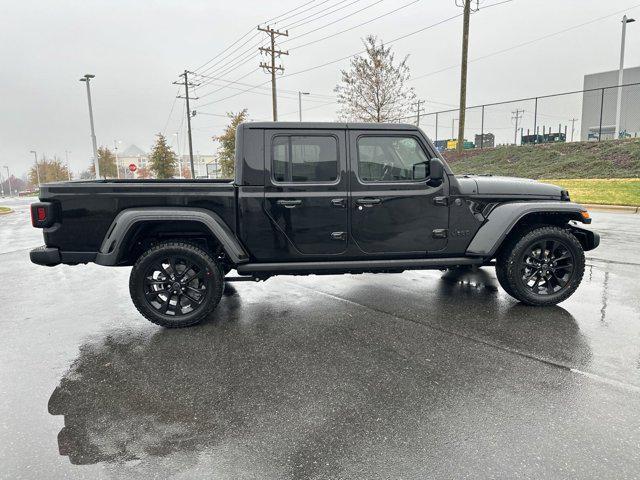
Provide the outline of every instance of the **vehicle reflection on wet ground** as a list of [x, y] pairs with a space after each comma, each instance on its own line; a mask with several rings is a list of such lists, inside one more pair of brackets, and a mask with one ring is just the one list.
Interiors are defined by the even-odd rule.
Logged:
[[228, 284], [214, 319], [196, 328], [164, 330], [143, 320], [132, 307], [126, 288], [129, 269], [107, 269], [96, 266], [44, 268], [29, 264], [26, 251], [0, 254], [4, 284], [2, 318], [0, 393], [0, 477], [15, 478], [307, 478], [637, 478], [640, 474], [638, 448], [640, 441], [640, 286], [636, 280], [640, 255], [616, 263], [590, 260], [583, 284], [571, 299], [553, 308], [531, 308], [518, 304], [498, 288], [492, 268], [471, 272], [411, 272], [395, 275], [280, 277], [261, 283]]

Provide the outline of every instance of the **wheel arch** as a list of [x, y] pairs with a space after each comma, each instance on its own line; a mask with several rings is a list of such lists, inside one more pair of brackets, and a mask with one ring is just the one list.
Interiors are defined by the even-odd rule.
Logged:
[[229, 262], [235, 265], [247, 262], [249, 257], [245, 249], [221, 218], [213, 212], [203, 209], [183, 207], [161, 207], [157, 208], [133, 208], [124, 210], [117, 215], [107, 232], [95, 260], [97, 264], [110, 266], [119, 265], [132, 265], [138, 257], [154, 240], [172, 238], [187, 239], [201, 244], [213, 253], [224, 253]]
[[[467, 255], [478, 256], [489, 258], [494, 257], [502, 245], [523, 229], [531, 228], [536, 225], [551, 225], [564, 226], [571, 220], [583, 223], [591, 223], [582, 214], [586, 209], [580, 205], [570, 202], [513, 202], [500, 205], [493, 209], [470, 243], [466, 250]], [[598, 244], [590, 245], [588, 240], [582, 241], [588, 234], [577, 236], [586, 250], [593, 248]], [[574, 226], [570, 228], [589, 233], [597, 237], [596, 233]]]

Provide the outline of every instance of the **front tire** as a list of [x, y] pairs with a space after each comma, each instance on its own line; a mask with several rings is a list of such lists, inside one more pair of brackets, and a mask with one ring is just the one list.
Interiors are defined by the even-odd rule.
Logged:
[[497, 258], [496, 275], [500, 284], [507, 293], [523, 303], [536, 306], [553, 305], [563, 301], [573, 294], [581, 282], [584, 272], [585, 262], [584, 251], [581, 244], [574, 235], [562, 228], [553, 226], [546, 226], [532, 229], [518, 240], [509, 243]]
[[141, 255], [131, 271], [129, 286], [131, 298], [138, 311], [151, 322], [164, 327], [175, 328], [191, 326], [202, 322], [215, 308], [221, 299], [223, 288], [223, 276], [220, 267], [206, 251], [192, 244], [178, 241], [166, 241], [155, 245]]

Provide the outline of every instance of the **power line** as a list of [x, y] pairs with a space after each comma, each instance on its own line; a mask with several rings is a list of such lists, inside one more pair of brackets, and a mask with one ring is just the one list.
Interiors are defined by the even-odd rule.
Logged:
[[[167, 119], [165, 123], [165, 125], [162, 131], [162, 134], [165, 135], [167, 129], [173, 112], [175, 106], [177, 101], [177, 96], [175, 96], [173, 102]], [[175, 94], [177, 95], [179, 92], [179, 91]]]
[[[251, 87], [254, 85], [245, 83], [237, 81], [241, 79], [231, 80], [211, 76], [196, 74], [200, 77], [211, 79], [212, 82], [217, 81], [221, 81], [234, 84]], [[315, 97], [331, 98], [335, 98], [335, 95], [329, 95], [313, 93], [309, 93], [310, 96]], [[295, 95], [297, 95], [298, 91], [285, 89], [280, 89], [280, 92]], [[209, 94], [208, 93], [204, 95], [200, 95], [200, 99], [201, 98]], [[265, 86], [261, 88], [266, 88]], [[256, 69], [256, 71], [260, 69]]]
[[[277, 24], [288, 20], [306, 12], [314, 9], [323, 5], [327, 3], [331, 0], [323, 0], [323, 1], [302, 11], [288, 17], [284, 18], [280, 18], [276, 21], [274, 23], [274, 19], [269, 20], [265, 22], [262, 23], [264, 24], [268, 24], [272, 23]], [[282, 27], [285, 28], [287, 27]]]
[[253, 32], [253, 27], [230, 45], [217, 54], [209, 60], [195, 69], [195, 71], [199, 70], [206, 66], [218, 57], [224, 53], [239, 42], [248, 35]]
[[[264, 46], [264, 42], [259, 42], [238, 55], [239, 56], [217, 68], [228, 70], [234, 70], [250, 61], [255, 55], [253, 48], [260, 46]], [[296, 36], [296, 39], [307, 35], [337, 23], [374, 6], [385, 0], [378, 0], [373, 3], [331, 22]], [[355, 26], [337, 33], [341, 34], [393, 13], [410, 5], [420, 0], [414, 0], [408, 4], [402, 6], [391, 11]], [[336, 12], [337, 11], [348, 7], [356, 2], [351, 3], [329, 12], [325, 12], [318, 17], [318, 12], [305, 18], [316, 16], [316, 17], [306, 22], [296, 25], [293, 28], [312, 22]], [[327, 38], [331, 38], [331, 36], [327, 36], [304, 45], [300, 45], [293, 48], [300, 48], [323, 40]], [[204, 97], [221, 90], [223, 87], [206, 93], [200, 96]], [[216, 73], [220, 78], [229, 71], [221, 71]], [[208, 81], [202, 84], [204, 85], [212, 83]], [[281, 43], [287, 42], [291, 40], [286, 40]], [[212, 65], [207, 71], [214, 67]], [[250, 40], [256, 37], [254, 35]]]
[[[560, 35], [569, 31], [574, 30], [623, 13], [629, 10], [640, 7], [640, 4], [636, 4], [623, 10], [620, 10], [608, 15], [597, 18], [584, 23], [579, 24], [527, 41], [478, 57], [469, 60], [469, 63], [478, 61], [532, 44], [556, 36]], [[412, 81], [416, 80], [457, 68], [460, 66], [458, 65], [453, 65], [421, 75], [411, 78]], [[498, 3], [489, 5], [485, 8], [502, 4], [512, 0], [508, 0]]]
[[[291, 51], [305, 47], [319, 42], [327, 39], [332, 38], [360, 27], [392, 14], [396, 12], [420, 1], [421, 0], [413, 0], [413, 1], [366, 21], [353, 26], [343, 30], [300, 45], [296, 45], [288, 49]], [[294, 37], [296, 40], [322, 28], [324, 28], [324, 26]]]
[[[232, 51], [202, 72], [207, 72], [216, 67], [222, 70], [233, 70], [251, 61], [255, 54], [255, 47], [265, 46], [265, 42], [260, 41], [247, 49], [237, 54], [235, 58], [229, 59], [226, 63], [220, 64], [224, 60], [228, 58], [256, 37], [259, 34], [256, 34]], [[362, 0], [355, 0], [350, 3], [330, 11], [316, 12], [283, 27], [285, 29], [292, 28], [296, 28], [306, 24], [314, 22], [322, 18], [348, 7]], [[299, 35], [303, 36], [343, 20], [357, 13], [372, 7], [385, 0], [377, 0], [377, 1], [359, 10], [311, 31]], [[297, 13], [291, 17], [299, 15], [311, 9], [320, 6], [330, 0], [327, 0], [315, 6]], [[334, 7], [348, 0], [342, 0], [328, 8]], [[228, 71], [219, 71], [217, 75], [222, 76]]]
[[[239, 42], [248, 35], [255, 31], [253, 27], [227, 47], [199, 67], [193, 70], [197, 71], [210, 63], [228, 50]], [[283, 13], [267, 20], [264, 23], [274, 22], [275, 20], [280, 18], [308, 5], [317, 1], [318, 0], [311, 0], [298, 6]], [[258, 34], [253, 34], [255, 35], [251, 38], [255, 38]], [[247, 40], [243, 45], [249, 42]]]
[[[451, 21], [464, 15], [461, 13], [436, 22], [412, 32], [397, 37], [386, 43], [388, 45], [412, 36]], [[366, 52], [367, 49], [318, 65], [284, 75], [282, 78], [290, 77], [325, 67], [356, 56]], [[205, 106], [216, 102], [220, 102], [229, 99], [265, 85], [268, 81], [249, 88], [245, 90], [202, 105], [200, 106]], [[488, 5], [484, 9], [511, 2], [514, 0], [505, 0], [500, 2]]]
[[[232, 70], [242, 65], [251, 61], [255, 56], [255, 49], [258, 47], [264, 47], [266, 42], [260, 41], [253, 45], [225, 63], [220, 65], [218, 64], [240, 49], [260, 34], [257, 33], [242, 44], [217, 62], [203, 71], [208, 72], [217, 65], [219, 70]], [[315, 21], [338, 11], [362, 0], [355, 0], [349, 4], [338, 8], [328, 12], [316, 12], [288, 25], [282, 27], [283, 29], [296, 28]], [[348, 0], [342, 0], [332, 6], [334, 7]], [[217, 75], [222, 76], [228, 72], [219, 71]], [[325, 3], [330, 0], [327, 0], [311, 8], [315, 8]], [[298, 15], [309, 9], [307, 9], [292, 16]], [[378, 3], [384, 0], [378, 0], [374, 3]], [[343, 17], [340, 21], [348, 17]]]
[[[352, 0], [351, 3], [335, 9], [335, 10], [324, 11], [315, 13], [289, 24], [282, 27], [284, 29], [293, 29], [308, 24], [325, 17], [330, 15], [338, 11], [348, 7], [356, 3], [358, 3], [363, 0]], [[341, 0], [336, 3], [326, 8], [330, 9], [342, 4], [348, 0]], [[320, 12], [321, 14], [318, 16]]]

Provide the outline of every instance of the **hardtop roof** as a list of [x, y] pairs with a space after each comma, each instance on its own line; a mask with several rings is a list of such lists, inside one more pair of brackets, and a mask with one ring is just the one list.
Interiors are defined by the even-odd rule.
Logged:
[[317, 129], [331, 129], [368, 130], [420, 130], [416, 125], [396, 123], [355, 123], [333, 122], [245, 122], [241, 124], [243, 128], [260, 129], [285, 129], [289, 130], [294, 129], [312, 130]]

